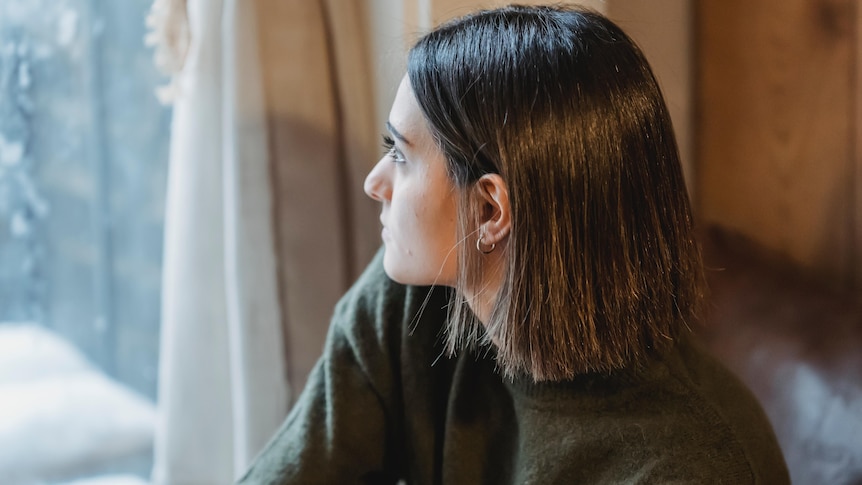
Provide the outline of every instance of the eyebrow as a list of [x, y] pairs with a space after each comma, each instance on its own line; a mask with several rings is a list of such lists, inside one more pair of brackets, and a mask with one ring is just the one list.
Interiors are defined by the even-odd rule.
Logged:
[[397, 130], [395, 128], [389, 121], [386, 121], [385, 125], [388, 131], [396, 138], [405, 144], [410, 145], [410, 142]]

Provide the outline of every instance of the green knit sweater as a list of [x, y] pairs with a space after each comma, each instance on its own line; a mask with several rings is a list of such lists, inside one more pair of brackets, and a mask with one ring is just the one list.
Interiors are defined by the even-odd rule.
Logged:
[[311, 374], [305, 389], [284, 423], [240, 483], [247, 484], [393, 484], [403, 479], [408, 484], [477, 484], [758, 483], [776, 485], [789, 483], [787, 469], [767, 418], [749, 391], [724, 368], [692, 345], [682, 341], [669, 355], [644, 367], [606, 375], [582, 375], [572, 381], [536, 384], [527, 379], [504, 380], [496, 371], [491, 352], [465, 353], [451, 360], [442, 353], [441, 334], [448, 297], [445, 289], [400, 286], [385, 277], [380, 254], [336, 307], [324, 353]]

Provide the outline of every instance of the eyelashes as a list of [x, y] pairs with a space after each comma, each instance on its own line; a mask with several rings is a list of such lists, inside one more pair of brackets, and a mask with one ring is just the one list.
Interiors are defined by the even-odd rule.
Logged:
[[384, 134], [382, 137], [382, 147], [384, 148], [385, 152], [384, 156], [390, 157], [394, 163], [405, 163], [406, 159], [404, 156], [396, 146], [393, 138], [389, 136]]
[[384, 149], [384, 153], [388, 154], [394, 150], [394, 139], [389, 136], [384, 134], [382, 137], [382, 146]]

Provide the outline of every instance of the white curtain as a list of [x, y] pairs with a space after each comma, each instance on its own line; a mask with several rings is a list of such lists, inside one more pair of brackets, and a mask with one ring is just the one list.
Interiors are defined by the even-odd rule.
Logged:
[[166, 217], [158, 407], [153, 482], [160, 484], [230, 484], [243, 472], [286, 415], [289, 401], [278, 295], [268, 160], [267, 130], [258, 54], [254, 2], [239, 0], [187, 0], [187, 13], [191, 39], [175, 89]]

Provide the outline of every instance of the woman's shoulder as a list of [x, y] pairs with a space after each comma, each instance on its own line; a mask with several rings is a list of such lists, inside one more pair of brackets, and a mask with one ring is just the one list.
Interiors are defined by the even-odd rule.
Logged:
[[597, 481], [622, 482], [636, 477], [643, 483], [681, 482], [710, 483], [722, 480], [732, 483], [789, 483], [787, 468], [768, 419], [751, 393], [736, 377], [692, 342], [683, 340], [664, 355], [642, 367], [609, 374], [584, 375], [564, 383], [512, 386], [515, 405], [521, 409], [518, 414], [528, 420], [519, 424], [531, 428], [538, 439], [526, 447], [544, 460], [550, 455], [556, 456], [557, 477], [575, 477], [585, 482]]
[[655, 449], [649, 452], [659, 458], [650, 473], [662, 479], [689, 479], [704, 483], [719, 480], [736, 483], [790, 484], [788, 470], [776, 437], [768, 418], [754, 395], [734, 374], [709, 354], [691, 336], [684, 336], [660, 361], [644, 381], [634, 387], [633, 403], [641, 409], [633, 408], [633, 414], [643, 417], [643, 430], [653, 437], [648, 440]]

